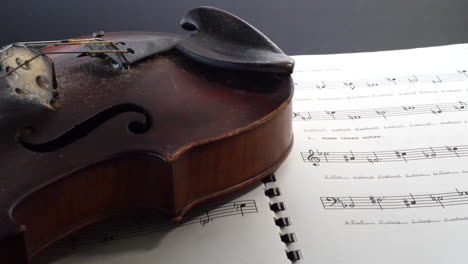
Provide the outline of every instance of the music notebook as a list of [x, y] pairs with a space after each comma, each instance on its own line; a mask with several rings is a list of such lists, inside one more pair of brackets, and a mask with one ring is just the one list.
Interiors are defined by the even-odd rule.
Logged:
[[465, 261], [464, 249], [468, 239], [464, 233], [468, 225], [468, 44], [405, 50], [348, 54], [295, 56], [296, 66], [293, 78], [296, 84], [293, 106], [294, 146], [287, 160], [273, 176], [269, 176], [260, 184], [243, 193], [193, 210], [181, 224], [171, 224], [155, 215], [114, 219], [87, 228], [59, 242], [36, 258], [33, 263], [133, 263], [319, 263], [323, 264], [408, 263], [441, 263]]

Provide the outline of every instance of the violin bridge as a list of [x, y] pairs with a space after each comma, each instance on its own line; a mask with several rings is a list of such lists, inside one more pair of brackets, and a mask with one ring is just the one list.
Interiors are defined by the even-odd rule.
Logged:
[[29, 103], [35, 103], [53, 110], [57, 108], [56, 100], [58, 96], [56, 79], [54, 66], [52, 60], [38, 50], [28, 46], [20, 44], [12, 44], [0, 50], [0, 66], [3, 71], [0, 78], [5, 78], [8, 84], [9, 94], [14, 99]]

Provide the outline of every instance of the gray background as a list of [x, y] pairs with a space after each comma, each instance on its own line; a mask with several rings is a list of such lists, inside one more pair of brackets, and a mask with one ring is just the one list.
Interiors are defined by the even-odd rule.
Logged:
[[233, 13], [248, 21], [267, 35], [289, 55], [337, 53], [397, 49], [438, 45], [468, 42], [467, 22], [468, 0], [288, 0], [210, 1], [166, 0], [162, 1], [148, 0], [115, 0], [111, 1], [93, 0], [15, 0], [0, 0], [0, 23], [1, 27], [0, 46], [19, 41], [58, 39], [86, 35], [98, 30], [111, 31], [122, 31], [135, 30], [183, 33], [179, 26], [179, 20], [190, 8], [205, 5], [221, 8]]

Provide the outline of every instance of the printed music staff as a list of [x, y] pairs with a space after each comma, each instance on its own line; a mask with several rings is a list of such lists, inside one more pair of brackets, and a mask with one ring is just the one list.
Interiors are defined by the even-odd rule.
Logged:
[[156, 214], [133, 219], [118, 219], [111, 222], [105, 222], [94, 225], [81, 231], [76, 234], [57, 243], [54, 247], [58, 248], [65, 247], [74, 249], [77, 247], [95, 243], [109, 242], [113, 240], [128, 238], [172, 229], [181, 226], [197, 224], [204, 227], [216, 219], [238, 215], [243, 216], [258, 213], [258, 209], [255, 200], [242, 200], [228, 203], [215, 207], [207, 209], [200, 209], [196, 211], [188, 213], [185, 221], [177, 224], [161, 220], [160, 216]]
[[410, 193], [408, 195], [388, 196], [348, 196], [342, 197], [330, 196], [320, 197], [324, 209], [363, 209], [376, 210], [399, 209], [419, 208], [428, 207], [438, 207], [445, 208], [450, 206], [463, 205], [468, 205], [468, 192], [455, 189], [455, 192], [439, 193], [414, 195]]
[[447, 82], [467, 81], [468, 77], [467, 70], [456, 70], [455, 72], [435, 75], [417, 75], [405, 76], [387, 77], [372, 79], [351, 80], [335, 81], [320, 80], [309, 82], [301, 82], [295, 83], [302, 89], [318, 90], [327, 89], [346, 89], [353, 90], [361, 88], [372, 88], [388, 86], [393, 86], [409, 84], [436, 84], [436, 85]]
[[373, 109], [336, 110], [315, 111], [309, 112], [293, 112], [293, 121], [304, 121], [339, 120], [352, 120], [370, 118], [380, 118], [387, 119], [391, 117], [402, 116], [428, 114], [432, 114], [437, 115], [445, 113], [451, 113], [455, 112], [468, 111], [468, 103], [463, 101], [460, 101], [451, 103], [431, 104], [415, 105], [407, 106], [409, 105], [402, 106]]
[[457, 146], [449, 146], [431, 147], [396, 150], [390, 150], [370, 152], [359, 152], [355, 151], [343, 152], [326, 152], [311, 149], [307, 152], [300, 152], [303, 162], [310, 163], [315, 166], [319, 166], [323, 163], [365, 163], [374, 164], [382, 162], [406, 162], [431, 159], [448, 158], [455, 158], [468, 157], [468, 145], [461, 145]]

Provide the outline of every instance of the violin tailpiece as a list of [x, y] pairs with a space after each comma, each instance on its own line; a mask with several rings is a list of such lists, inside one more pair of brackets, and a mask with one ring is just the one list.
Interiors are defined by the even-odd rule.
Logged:
[[[110, 59], [115, 68], [126, 68], [130, 63], [123, 54], [128, 53], [132, 53], [132, 49], [119, 49], [116, 45], [125, 44], [112, 41], [106, 41], [99, 38], [92, 39], [76, 39], [57, 41], [27, 42], [12, 44], [0, 50], [0, 66], [4, 72], [0, 78], [6, 78], [8, 84], [9, 94], [11, 97], [22, 102], [31, 103], [35, 103], [50, 109], [55, 110], [59, 108], [58, 100], [59, 96], [54, 64], [51, 58], [46, 55], [51, 54], [78, 54], [78, 57], [83, 56], [88, 56], [106, 59]], [[80, 45], [84, 46], [78, 51], [58, 52], [43, 52], [38, 48], [57, 46], [61, 45]]]
[[55, 109], [54, 102], [58, 95], [56, 91], [57, 85], [53, 61], [38, 50], [21, 44], [12, 44], [1, 50], [0, 51], [0, 65], [4, 72], [4, 76], [7, 81], [10, 96], [20, 101], [37, 103], [50, 109]]

